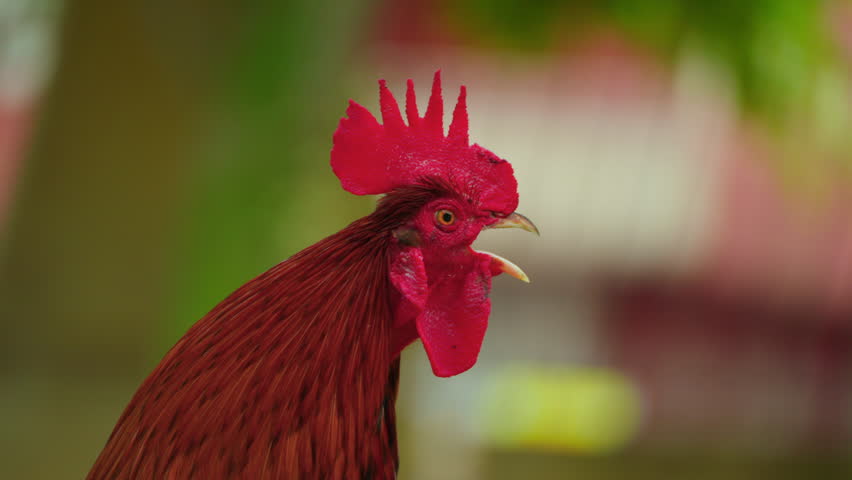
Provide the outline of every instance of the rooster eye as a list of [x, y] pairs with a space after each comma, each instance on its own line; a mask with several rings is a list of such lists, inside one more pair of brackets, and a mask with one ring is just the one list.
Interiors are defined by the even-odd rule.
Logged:
[[455, 215], [451, 210], [443, 209], [436, 212], [436, 220], [442, 225], [452, 225], [455, 221]]

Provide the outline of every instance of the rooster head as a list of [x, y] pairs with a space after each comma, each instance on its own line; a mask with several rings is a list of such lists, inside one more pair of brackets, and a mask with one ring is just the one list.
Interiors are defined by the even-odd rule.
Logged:
[[423, 342], [435, 376], [448, 377], [464, 372], [475, 364], [486, 331], [490, 307], [489, 294], [492, 277], [504, 272], [526, 282], [528, 278], [516, 265], [494, 254], [474, 250], [471, 245], [483, 229], [512, 227], [538, 233], [532, 222], [515, 211], [518, 203], [517, 183], [510, 164], [485, 148], [469, 142], [465, 86], [461, 88], [448, 133], [444, 134], [440, 70], [435, 75], [426, 114], [419, 116], [412, 80], [408, 80], [404, 121], [397, 102], [383, 80], [379, 82], [382, 124], [365, 108], [352, 101], [334, 136], [331, 165], [345, 190], [355, 194], [387, 194], [387, 199], [409, 195], [417, 208], [398, 209], [406, 211], [392, 227], [389, 266], [390, 280], [397, 293], [394, 327], [397, 331], [393, 349], [399, 350], [418, 337]]

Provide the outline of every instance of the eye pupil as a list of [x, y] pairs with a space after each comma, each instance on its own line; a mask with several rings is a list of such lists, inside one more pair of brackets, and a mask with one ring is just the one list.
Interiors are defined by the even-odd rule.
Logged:
[[451, 225], [455, 220], [455, 215], [452, 211], [448, 210], [441, 210], [436, 213], [436, 218], [439, 223], [443, 225]]

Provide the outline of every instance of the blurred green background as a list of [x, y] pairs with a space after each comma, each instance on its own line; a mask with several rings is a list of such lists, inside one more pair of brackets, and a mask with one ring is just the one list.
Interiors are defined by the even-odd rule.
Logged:
[[570, 478], [599, 479], [676, 477], [714, 479], [850, 478], [852, 440], [852, 3], [842, 0], [676, 1], [365, 0], [257, 2], [215, 1], [0, 0], [0, 477], [22, 479], [83, 478], [136, 387], [183, 332], [227, 294], [257, 274], [370, 211], [375, 200], [344, 193], [328, 166], [331, 137], [350, 97], [376, 111], [376, 79], [387, 78], [400, 97], [404, 78], [414, 77], [423, 103], [432, 71], [443, 68], [448, 93], [464, 82], [470, 90], [471, 137], [513, 161], [521, 184], [521, 209], [544, 231], [541, 241], [510, 235], [484, 239], [524, 267], [535, 282], [526, 287], [495, 280], [493, 321], [480, 363], [473, 371], [451, 380], [432, 379], [419, 344], [407, 350], [400, 406], [402, 479]]

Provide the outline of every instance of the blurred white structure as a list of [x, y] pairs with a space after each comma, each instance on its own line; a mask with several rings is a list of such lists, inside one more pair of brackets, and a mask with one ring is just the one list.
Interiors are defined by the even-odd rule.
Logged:
[[[665, 444], [671, 439], [693, 438], [698, 444], [769, 451], [792, 448], [814, 432], [829, 439], [850, 436], [849, 417], [825, 431], [821, 417], [848, 414], [848, 408], [815, 415], [851, 392], [808, 380], [827, 377], [830, 386], [852, 373], [848, 356], [827, 357], [819, 342], [798, 344], [798, 356], [790, 356], [791, 331], [777, 329], [776, 321], [804, 320], [819, 329], [819, 315], [831, 315], [831, 308], [806, 309], [834, 298], [834, 312], [852, 311], [852, 215], [800, 216], [770, 166], [771, 151], [738, 115], [726, 76], [692, 52], [686, 52], [672, 72], [663, 72], [653, 60], [614, 38], [600, 38], [570, 57], [551, 57], [537, 62], [449, 50], [414, 51], [409, 47], [386, 47], [376, 55], [393, 91], [402, 94], [407, 76], [426, 86], [435, 68], [443, 69], [445, 97], [452, 98], [462, 80], [467, 86], [472, 140], [513, 162], [521, 194], [520, 211], [534, 220], [542, 232], [540, 239], [517, 232], [483, 233], [477, 246], [511, 258], [531, 276], [531, 286], [501, 278], [494, 281], [492, 322], [477, 366], [457, 379], [434, 379], [417, 345], [406, 351], [402, 412], [431, 450], [423, 465], [442, 457], [448, 478], [470, 478], [476, 470], [468, 451], [493, 443], [480, 411], [500, 400], [489, 397], [490, 385], [512, 366], [608, 365], [640, 389], [638, 420], [644, 425], [638, 441]], [[613, 412], [603, 401], [599, 410], [587, 412], [604, 423]], [[770, 309], [780, 298], [803, 315]], [[825, 362], [825, 368], [803, 369], [803, 362]], [[525, 405], [518, 404], [515, 413], [523, 414]], [[839, 263], [819, 261], [828, 256]]]

